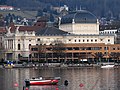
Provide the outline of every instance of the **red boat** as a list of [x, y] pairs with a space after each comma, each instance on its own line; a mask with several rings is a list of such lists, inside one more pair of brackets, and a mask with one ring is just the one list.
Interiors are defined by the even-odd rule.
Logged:
[[27, 80], [25, 80], [25, 82], [26, 86], [33, 85], [57, 85], [58, 81], [59, 83], [60, 77], [50, 78], [45, 78], [41, 77], [39, 78], [34, 78]]

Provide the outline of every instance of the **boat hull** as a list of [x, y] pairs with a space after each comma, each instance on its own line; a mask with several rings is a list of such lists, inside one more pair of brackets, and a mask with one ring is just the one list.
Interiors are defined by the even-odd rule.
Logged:
[[60, 79], [59, 77], [56, 77], [52, 79], [50, 77], [49, 79], [43, 78], [37, 78], [29, 79], [25, 80], [25, 84], [26, 86], [35, 85], [57, 85]]
[[31, 80], [29, 81], [30, 85], [56, 85], [58, 82], [58, 80], [42, 80], [38, 81], [40, 80], [37, 81]]
[[115, 66], [113, 65], [104, 65], [106, 66], [101, 66], [101, 68], [113, 68]]

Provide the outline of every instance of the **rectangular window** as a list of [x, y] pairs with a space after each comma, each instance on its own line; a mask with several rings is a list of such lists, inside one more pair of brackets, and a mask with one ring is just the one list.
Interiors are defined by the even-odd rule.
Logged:
[[38, 48], [31, 48], [32, 51], [38, 51]]
[[110, 48], [108, 47], [104, 47], [104, 50], [108, 50]]
[[115, 48], [112, 49], [115, 50]]
[[97, 42], [97, 39], [95, 39], [95, 42]]
[[79, 47], [74, 47], [73, 49], [75, 50], [79, 50]]
[[104, 52], [104, 55], [108, 55], [109, 53], [108, 52]]
[[71, 39], [68, 40], [71, 41]]
[[103, 41], [103, 39], [99, 39], [102, 41]]
[[38, 41], [40, 41], [39, 37], [37, 40]]
[[119, 46], [118, 48], [117, 46], [117, 50], [120, 50]]

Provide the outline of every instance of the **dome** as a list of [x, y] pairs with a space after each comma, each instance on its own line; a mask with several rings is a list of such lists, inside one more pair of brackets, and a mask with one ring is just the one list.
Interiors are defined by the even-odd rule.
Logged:
[[63, 24], [72, 23], [74, 19], [75, 24], [76, 23], [97, 23], [97, 19], [95, 15], [88, 11], [84, 10], [77, 10], [79, 11], [72, 12], [66, 15], [61, 18], [61, 24]]

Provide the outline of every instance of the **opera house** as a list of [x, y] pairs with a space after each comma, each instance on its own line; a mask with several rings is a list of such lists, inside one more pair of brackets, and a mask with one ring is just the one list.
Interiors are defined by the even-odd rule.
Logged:
[[112, 59], [116, 59], [116, 60], [120, 58], [120, 44], [115, 44], [115, 34], [113, 33], [108, 34], [106, 33], [100, 33], [99, 28], [99, 21], [95, 15], [88, 11], [84, 10], [79, 10], [77, 11], [68, 13], [67, 15], [60, 17], [59, 18], [59, 28], [54, 27], [49, 25], [44, 28], [40, 28], [40, 29], [35, 31], [33, 30], [29, 30], [24, 31], [20, 30], [20, 27], [16, 27], [15, 32], [11, 32], [10, 28], [9, 28], [5, 38], [5, 48], [7, 48], [10, 50], [8, 51], [7, 51], [5, 56], [7, 60], [8, 59], [11, 58], [17, 60], [32, 60], [42, 62], [62, 62], [66, 61], [78, 62], [82, 60], [95, 60], [99, 58], [103, 59], [104, 60], [108, 59], [108, 58], [112, 60]]

